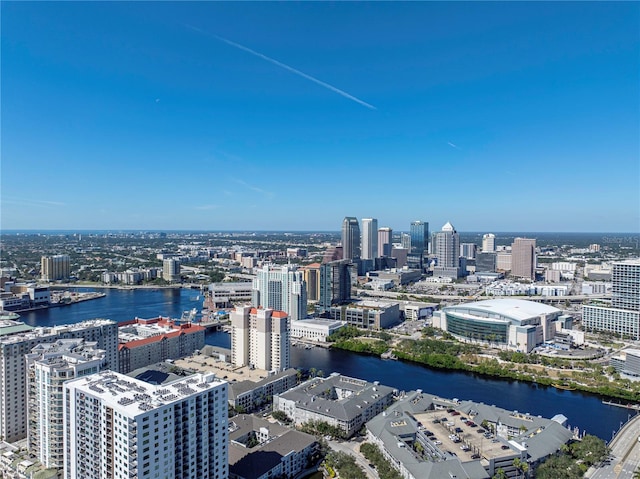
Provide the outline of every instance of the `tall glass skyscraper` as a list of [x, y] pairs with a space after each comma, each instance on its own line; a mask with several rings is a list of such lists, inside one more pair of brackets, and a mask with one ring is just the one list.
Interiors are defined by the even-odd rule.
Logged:
[[359, 224], [357, 218], [353, 217], [345, 217], [342, 224], [342, 235], [343, 259], [347, 259], [349, 260], [359, 258], [361, 257], [361, 253], [360, 244], [361, 238]]
[[411, 248], [411, 253], [416, 253], [421, 254], [427, 251], [428, 247], [429, 235], [429, 226], [428, 222], [419, 221], [415, 221], [410, 224]]
[[375, 259], [378, 255], [378, 223], [377, 219], [371, 218], [362, 218], [362, 259]]

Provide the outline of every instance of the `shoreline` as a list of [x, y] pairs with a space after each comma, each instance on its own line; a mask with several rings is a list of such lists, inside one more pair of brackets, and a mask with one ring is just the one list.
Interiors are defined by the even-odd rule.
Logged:
[[[548, 387], [553, 387], [559, 390], [574, 392], [593, 395], [601, 399], [614, 399], [639, 402], [640, 398], [636, 397], [633, 393], [626, 394], [622, 391], [613, 390], [609, 392], [604, 392], [591, 387], [580, 384], [570, 380], [566, 380], [567, 384], [560, 387], [555, 386], [559, 384], [559, 380], [548, 377], [542, 377], [536, 378], [506, 369], [502, 369], [499, 374], [493, 374], [489, 372], [481, 370], [476, 366], [469, 365], [461, 362], [459, 367], [453, 367], [439, 366], [436, 364], [429, 364], [411, 357], [409, 354], [393, 349], [393, 355], [400, 361], [411, 363], [435, 370], [439, 370], [463, 372], [488, 378], [510, 381], [515, 380]], [[373, 351], [357, 351], [338, 346], [332, 342], [330, 349], [334, 348], [337, 349], [363, 355], [380, 357], [380, 354]], [[616, 386], [610, 386], [606, 389], [614, 388]]]

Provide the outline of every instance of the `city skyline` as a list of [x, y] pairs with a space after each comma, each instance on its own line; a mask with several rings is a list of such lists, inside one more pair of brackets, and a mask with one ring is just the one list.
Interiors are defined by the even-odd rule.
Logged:
[[501, 232], [640, 232], [639, 99], [640, 93], [638, 3], [304, 3], [150, 2], [146, 3], [2, 2], [2, 147], [1, 230], [338, 231], [342, 217], [373, 218], [397, 231], [406, 231], [417, 217], [429, 222], [435, 230], [450, 220], [462, 231]]

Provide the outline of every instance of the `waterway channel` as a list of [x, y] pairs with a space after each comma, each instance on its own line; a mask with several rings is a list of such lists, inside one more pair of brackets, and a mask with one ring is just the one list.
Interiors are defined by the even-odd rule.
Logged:
[[[381, 383], [402, 390], [421, 389], [426, 392], [448, 398], [469, 399], [523, 412], [546, 417], [562, 414], [567, 417], [571, 426], [609, 441], [613, 433], [637, 411], [602, 404], [601, 397], [576, 391], [570, 391], [518, 381], [487, 378], [468, 373], [432, 369], [414, 364], [316, 347], [311, 349], [292, 347], [292, 366], [322, 371], [326, 375], [335, 372]], [[102, 318], [124, 321], [138, 317], [146, 319], [159, 316], [179, 318], [183, 311], [202, 307], [202, 298], [198, 290], [174, 289], [144, 289], [128, 290], [106, 289], [103, 298], [51, 309], [22, 313], [21, 320], [33, 326], [47, 326], [74, 323], [87, 319]], [[206, 343], [230, 348], [230, 335], [223, 332], [207, 333]]]

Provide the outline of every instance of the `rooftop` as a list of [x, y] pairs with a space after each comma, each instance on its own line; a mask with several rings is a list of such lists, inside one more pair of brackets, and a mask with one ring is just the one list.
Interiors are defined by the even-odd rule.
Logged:
[[558, 308], [536, 302], [518, 299], [492, 299], [482, 301], [472, 302], [444, 308], [445, 311], [450, 310], [469, 309], [479, 311], [491, 312], [517, 320], [524, 320], [533, 317], [561, 312]]
[[[222, 381], [216, 378], [214, 374], [203, 374], [197, 373], [175, 381], [156, 385], [118, 373], [110, 371], [105, 371], [71, 380], [65, 383], [65, 387], [74, 387], [88, 395], [99, 398], [114, 408], [127, 416], [134, 416], [159, 407], [177, 402], [203, 391], [226, 385], [226, 381]], [[137, 405], [137, 411], [133, 409]]]
[[[98, 327], [118, 324], [114, 321], [105, 319], [92, 319], [76, 323], [50, 327], [39, 327], [33, 328], [27, 325], [28, 330], [18, 331], [10, 335], [4, 334], [0, 327], [0, 344], [10, 344], [22, 342], [49, 336], [59, 335], [65, 332], [76, 331], [93, 327]], [[25, 326], [24, 323], [18, 323]]]

